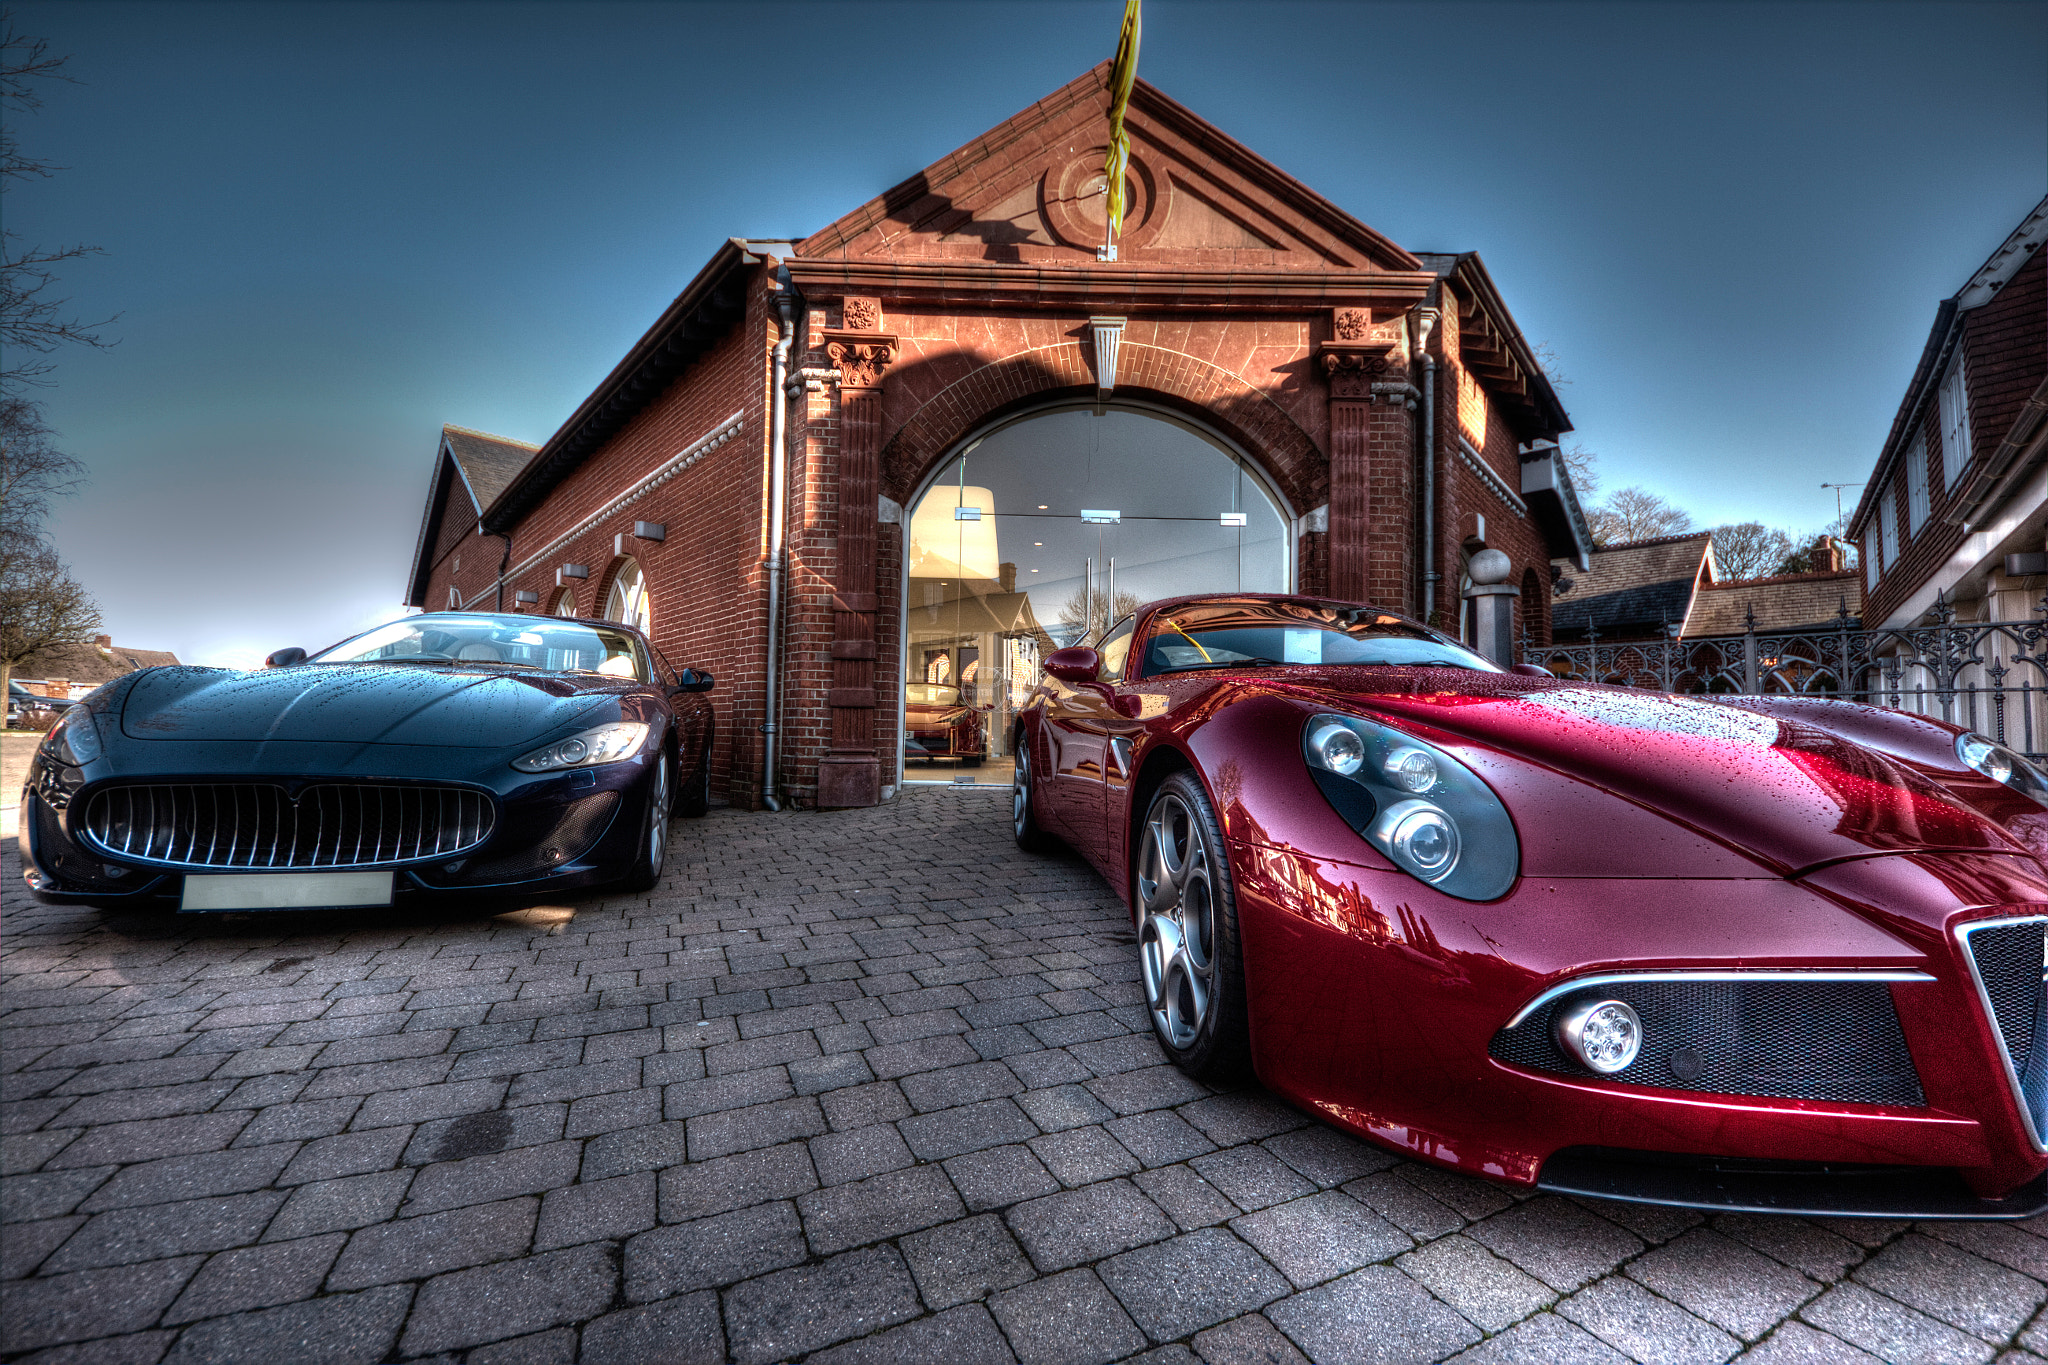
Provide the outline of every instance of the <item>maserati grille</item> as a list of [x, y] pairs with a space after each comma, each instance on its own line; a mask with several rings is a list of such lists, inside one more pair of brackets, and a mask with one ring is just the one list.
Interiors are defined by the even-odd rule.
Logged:
[[494, 828], [495, 810], [491, 797], [469, 789], [424, 785], [332, 783], [304, 786], [295, 795], [283, 785], [260, 783], [126, 785], [105, 789], [91, 797], [80, 830], [89, 843], [107, 855], [165, 866], [189, 868], [332, 868], [377, 866], [458, 857], [483, 844]]

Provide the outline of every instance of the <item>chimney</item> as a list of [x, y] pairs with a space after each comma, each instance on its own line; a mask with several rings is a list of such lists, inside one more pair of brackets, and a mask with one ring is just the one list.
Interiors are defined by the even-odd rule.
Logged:
[[111, 636], [107, 634], [102, 634], [95, 637], [95, 644], [102, 650], [111, 650]]
[[1843, 556], [1839, 542], [1831, 535], [1822, 535], [1819, 553], [1815, 556], [1816, 567], [1830, 573], [1838, 573], [1843, 571]]

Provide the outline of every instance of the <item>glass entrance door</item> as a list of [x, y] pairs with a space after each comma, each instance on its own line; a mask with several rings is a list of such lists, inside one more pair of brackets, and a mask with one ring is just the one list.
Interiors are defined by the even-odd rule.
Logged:
[[1038, 685], [1040, 660], [1053, 649], [1098, 638], [1106, 627], [1146, 602], [1190, 593], [1289, 590], [1292, 569], [1289, 520], [1256, 472], [1232, 448], [1192, 426], [1143, 409], [1077, 406], [1033, 413], [987, 434], [958, 453], [916, 504], [909, 521], [903, 780], [1010, 781], [1008, 739], [1016, 711]]

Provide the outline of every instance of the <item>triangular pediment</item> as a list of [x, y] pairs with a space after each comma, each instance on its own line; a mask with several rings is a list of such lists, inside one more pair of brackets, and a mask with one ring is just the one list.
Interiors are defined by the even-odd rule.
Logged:
[[[965, 260], [1053, 265], [1092, 261], [1104, 239], [1103, 162], [1108, 138], [1106, 62], [801, 243], [797, 255], [813, 259]], [[1413, 256], [1141, 80], [1126, 117], [1131, 143], [1127, 213], [1118, 256], [1129, 264], [1411, 271], [1421, 268]]]

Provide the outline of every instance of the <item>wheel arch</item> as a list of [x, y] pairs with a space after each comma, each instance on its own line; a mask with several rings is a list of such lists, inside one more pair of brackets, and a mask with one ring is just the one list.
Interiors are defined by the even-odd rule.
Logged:
[[1185, 770], [1196, 771], [1197, 780], [1202, 780], [1194, 762], [1188, 754], [1171, 743], [1158, 743], [1148, 750], [1132, 782], [1126, 833], [1126, 885], [1123, 890], [1135, 916], [1136, 898], [1129, 881], [1134, 876], [1141, 830], [1151, 803], [1159, 788], [1172, 773]]

